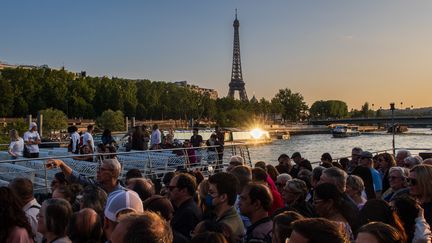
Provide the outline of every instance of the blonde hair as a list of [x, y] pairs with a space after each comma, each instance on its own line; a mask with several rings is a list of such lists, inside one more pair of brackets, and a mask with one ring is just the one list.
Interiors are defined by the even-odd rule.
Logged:
[[13, 130], [10, 130], [10, 137], [11, 141], [18, 141], [20, 137], [18, 131], [14, 130], [16, 129], [11, 129]]
[[357, 194], [361, 194], [363, 190], [365, 190], [364, 182], [363, 181], [359, 176], [353, 175], [349, 175], [347, 178], [347, 186], [348, 186], [352, 189], [358, 192], [357, 193]]
[[428, 202], [432, 201], [432, 183], [431, 185], [430, 180], [432, 177], [432, 165], [422, 164], [423, 165], [418, 165], [414, 167], [410, 170], [410, 172], [414, 172], [416, 173], [415, 177], [416, 177], [418, 187], [422, 198], [426, 199], [427, 203]]

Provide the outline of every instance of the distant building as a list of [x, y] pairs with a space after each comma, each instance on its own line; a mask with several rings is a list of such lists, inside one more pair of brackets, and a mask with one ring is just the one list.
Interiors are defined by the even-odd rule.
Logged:
[[212, 99], [216, 99], [218, 98], [218, 94], [216, 90], [212, 89], [202, 88], [196, 85], [187, 84], [187, 81], [175, 81], [174, 84], [176, 84], [178, 86], [188, 88], [193, 91], [203, 95], [210, 95], [208, 96]]
[[0, 61], [0, 70], [6, 68], [14, 68], [31, 69], [46, 69], [51, 68], [46, 64], [38, 66], [34, 65], [26, 65], [28, 64], [22, 65], [18, 65], [5, 63]]

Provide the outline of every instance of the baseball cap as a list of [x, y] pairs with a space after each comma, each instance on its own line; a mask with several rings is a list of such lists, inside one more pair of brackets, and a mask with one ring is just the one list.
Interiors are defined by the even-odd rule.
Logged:
[[36, 122], [31, 122], [29, 128], [30, 131], [33, 127], [37, 127], [37, 126]]
[[369, 151], [364, 151], [360, 153], [360, 157], [363, 158], [373, 158], [373, 157], [372, 153], [368, 152]]
[[143, 205], [141, 200], [137, 193], [133, 191], [124, 189], [125, 190], [118, 190], [111, 193], [108, 198], [107, 201], [104, 213], [105, 217], [114, 222], [118, 221], [117, 217], [119, 213], [125, 210], [131, 210], [137, 213], [143, 212]]

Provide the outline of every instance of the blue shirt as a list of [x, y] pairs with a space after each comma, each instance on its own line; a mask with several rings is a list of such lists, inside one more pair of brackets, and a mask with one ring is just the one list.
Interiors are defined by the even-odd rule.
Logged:
[[382, 179], [380, 174], [376, 169], [372, 168], [370, 168], [371, 173], [373, 181], [374, 188], [375, 192], [383, 191], [382, 190]]

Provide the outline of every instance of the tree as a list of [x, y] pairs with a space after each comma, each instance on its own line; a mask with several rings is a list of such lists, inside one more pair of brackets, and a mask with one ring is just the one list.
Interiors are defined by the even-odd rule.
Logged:
[[124, 120], [124, 116], [123, 112], [119, 110], [115, 111], [108, 109], [101, 114], [101, 116], [96, 119], [96, 123], [99, 128], [104, 129], [108, 129], [112, 131], [121, 131], [125, 130]]
[[[308, 107], [304, 101], [302, 95], [298, 93], [292, 93], [291, 89], [280, 89], [278, 93], [274, 98], [274, 102], [277, 104], [278, 103], [282, 106], [283, 110], [282, 111], [282, 117], [286, 120], [292, 121], [295, 122], [300, 120], [304, 115], [308, 108]], [[273, 99], [272, 102], [273, 104]]]
[[348, 108], [345, 102], [337, 100], [331, 100], [325, 101], [321, 100], [313, 103], [309, 111], [310, 113], [310, 117], [316, 119], [324, 119], [329, 117], [334, 118], [342, 118], [347, 116], [348, 112]]
[[50, 108], [47, 109], [39, 111], [43, 116], [43, 129], [49, 132], [50, 136], [55, 131], [65, 130], [67, 127], [67, 118], [65, 114], [60, 110]]
[[14, 101], [14, 97], [13, 88], [9, 80], [3, 79], [0, 75], [0, 88], [1, 92], [0, 99], [0, 117], [2, 117], [9, 116], [13, 114], [14, 106], [13, 107]]

